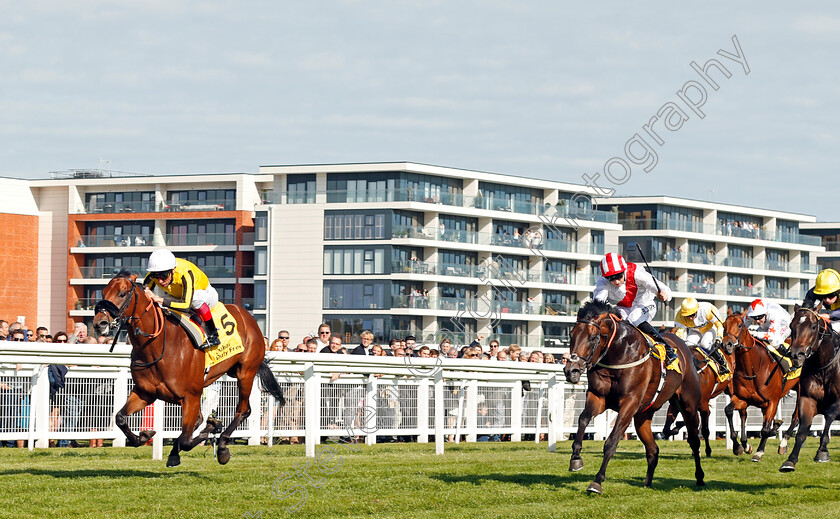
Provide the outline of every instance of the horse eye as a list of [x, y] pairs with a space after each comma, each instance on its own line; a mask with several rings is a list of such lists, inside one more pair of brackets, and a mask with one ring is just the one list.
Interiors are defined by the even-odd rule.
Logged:
[[126, 291], [124, 291], [119, 294], [119, 297], [124, 297], [129, 293]]

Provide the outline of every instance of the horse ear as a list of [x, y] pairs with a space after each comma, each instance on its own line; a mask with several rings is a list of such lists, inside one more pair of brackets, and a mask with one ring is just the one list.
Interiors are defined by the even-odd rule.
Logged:
[[732, 309], [728, 307], [727, 310], [727, 315], [728, 317], [732, 315]]
[[132, 283], [136, 283], [137, 275], [138, 274], [133, 274], [130, 277], [130, 281], [131, 279]]
[[794, 309], [794, 313], [795, 313], [801, 308], [799, 304], [797, 304], [799, 303], [795, 304]]

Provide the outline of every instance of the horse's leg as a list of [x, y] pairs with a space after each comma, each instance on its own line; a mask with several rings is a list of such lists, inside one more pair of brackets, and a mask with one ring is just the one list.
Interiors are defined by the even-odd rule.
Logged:
[[645, 480], [645, 486], [650, 487], [652, 483], [652, 478], [658, 462], [659, 449], [656, 443], [651, 430], [651, 421], [648, 416], [635, 415], [634, 420], [635, 430], [640, 440], [644, 445], [646, 453], [647, 463], [647, 472]]
[[[744, 453], [744, 447], [739, 440], [737, 433], [734, 426], [734, 411], [736, 407], [746, 406], [745, 402], [732, 395], [730, 402], [724, 409], [728, 424], [730, 433], [730, 437], [733, 443], [733, 452], [737, 457]], [[744, 414], [739, 408], [739, 413], [741, 413], [742, 419], [742, 431], [744, 426]]]
[[232, 434], [239, 425], [250, 415], [251, 411], [249, 400], [250, 395], [256, 373], [256, 368], [250, 373], [246, 373], [244, 368], [240, 368], [237, 373], [238, 401], [233, 419], [225, 431], [220, 435], [217, 446], [217, 459], [220, 464], [225, 465], [229, 460], [231, 455], [227, 445], [231, 438]]
[[602, 493], [601, 483], [605, 480], [605, 475], [607, 466], [610, 460], [615, 454], [617, 447], [632, 419], [635, 412], [638, 408], [638, 400], [629, 398], [624, 401], [620, 402], [620, 408], [615, 423], [614, 427], [604, 444], [604, 455], [601, 467], [592, 482], [587, 489], [588, 492], [600, 494]]
[[578, 471], [583, 468], [583, 464], [581, 456], [582, 443], [585, 432], [585, 430], [592, 418], [604, 412], [605, 406], [605, 399], [588, 392], [584, 409], [579, 416], [578, 428], [573, 445], [573, 450], [571, 458], [569, 471]]
[[[748, 454], [752, 453], [752, 446], [749, 444], [746, 430], [747, 420], [747, 410], [748, 404], [745, 402], [743, 402], [743, 408], [737, 409], [739, 412], [741, 424], [741, 437], [740, 441], [744, 452]], [[738, 407], [736, 404], [736, 408]]]
[[676, 434], [676, 430], [672, 430], [671, 426], [676, 419], [677, 414], [673, 405], [669, 404], [666, 415], [666, 419], [663, 427], [662, 434], [664, 438], [668, 438], [673, 435]]
[[816, 403], [813, 399], [800, 396], [798, 399], [797, 409], [800, 423], [798, 432], [797, 432], [794, 446], [788, 458], [780, 468], [780, 472], [790, 472], [795, 471], [795, 466], [798, 461], [799, 453], [810, 430], [812, 424], [812, 420], [816, 413]]
[[142, 446], [155, 435], [155, 431], [149, 430], [145, 430], [140, 432], [139, 436], [133, 433], [129, 427], [127, 417], [143, 409], [154, 402], [155, 398], [148, 395], [140, 396], [135, 388], [129, 395], [125, 404], [115, 416], [115, 422], [125, 435], [129, 445], [136, 447]]
[[799, 423], [798, 409], [795, 406], [791, 421], [791, 423], [788, 429], [783, 433], [783, 437], [780, 443], [778, 451], [779, 454], [782, 455], [786, 454], [788, 449], [787, 447], [789, 438], [794, 436], [797, 427]]
[[757, 450], [751, 459], [754, 462], [760, 462], [765, 452], [765, 448], [768, 438], [776, 432], [780, 424], [776, 422], [775, 416], [778, 405], [778, 401], [769, 401], [763, 411], [763, 423], [761, 431], [761, 439]]
[[710, 410], [709, 408], [709, 401], [704, 399], [701, 403], [700, 410], [699, 408], [700, 422], [702, 435], [705, 440], [705, 451], [706, 457], [711, 457], [710, 433], [709, 424]]
[[169, 455], [167, 462], [167, 467], [174, 467], [180, 465], [180, 457], [179, 452], [192, 450], [194, 447], [207, 439], [208, 433], [212, 426], [208, 424], [196, 438], [191, 437], [200, 419], [200, 396], [189, 394], [184, 397], [181, 405], [182, 411], [182, 432], [178, 439], [173, 442], [173, 447]]
[[827, 447], [830, 440], [830, 428], [832, 423], [836, 418], [840, 412], [840, 402], [835, 402], [824, 411], [823, 415], [825, 419], [825, 424], [821, 438], [819, 447], [814, 459], [815, 462], [826, 462], [830, 461], [830, 456]]

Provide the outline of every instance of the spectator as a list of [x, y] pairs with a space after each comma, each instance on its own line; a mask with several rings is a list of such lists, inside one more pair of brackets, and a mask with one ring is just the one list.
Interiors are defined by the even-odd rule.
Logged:
[[391, 339], [389, 342], [389, 351], [386, 353], [390, 356], [392, 356], [395, 351], [400, 347], [399, 344], [401, 342], [397, 339]]
[[311, 353], [317, 353], [318, 351], [319, 342], [318, 340], [314, 338], [310, 338], [306, 343], [306, 352]]
[[371, 348], [371, 354], [375, 356], [387, 356], [384, 350], [381, 345], [377, 344], [374, 344]]
[[509, 360], [513, 361], [517, 361], [519, 358], [521, 350], [519, 346], [515, 344], [513, 344], [508, 347], [508, 354]]
[[432, 358], [436, 358], [440, 357], [441, 353], [439, 350], [435, 349], [431, 349], [430, 352], [430, 357]]
[[54, 335], [53, 342], [56, 343], [66, 343], [68, 342], [68, 338], [67, 334], [63, 331], [59, 331]]
[[49, 335], [48, 328], [40, 326], [36, 328], [36, 340], [39, 339], [46, 339], [47, 335]]
[[373, 341], [374, 337], [373, 333], [368, 330], [361, 331], [360, 337], [361, 343], [357, 347], [352, 350], [352, 354], [357, 355], [373, 355], [371, 348]]
[[425, 345], [418, 349], [417, 356], [420, 358], [431, 358], [430, 349], [429, 347]]
[[556, 360], [552, 353], [546, 353], [543, 361], [544, 363], [555, 364]]
[[532, 362], [543, 363], [543, 361], [544, 357], [542, 352], [538, 350], [533, 350], [529, 356], [528, 362]]
[[297, 345], [297, 347], [293, 350], [296, 352], [306, 352], [307, 350], [306, 345], [305, 343], [301, 343]]
[[324, 323], [319, 326], [317, 335], [318, 347], [320, 350], [328, 346], [331, 335], [331, 328], [329, 324]]
[[7, 339], [9, 335], [9, 325], [8, 321], [4, 320], [0, 320], [0, 340], [7, 340]]
[[70, 337], [69, 342], [72, 343], [82, 343], [88, 336], [88, 331], [86, 323], [75, 323], [74, 328], [73, 336]]
[[405, 350], [401, 348], [396, 348], [398, 349], [394, 350], [393, 356], [396, 357], [405, 357], [406, 355]]
[[416, 345], [416, 337], [410, 335], [405, 337], [405, 343], [404, 348], [406, 352], [406, 355], [412, 356], [416, 356], [414, 349]]
[[9, 340], [17, 342], [25, 342], [26, 340], [26, 335], [23, 329], [17, 329], [13, 331], [12, 330]]
[[447, 338], [443, 338], [440, 343], [439, 345], [439, 349], [442, 355], [447, 356], [451, 347], [451, 343], [449, 339]]
[[329, 344], [320, 350], [320, 353], [330, 353], [339, 354], [341, 353], [342, 345], [341, 339], [337, 336], [332, 336], [329, 340]]
[[496, 357], [498, 353], [500, 348], [500, 343], [496, 340], [494, 339], [490, 341], [489, 346], [489, 354], [494, 358]]
[[496, 355], [496, 360], [501, 361], [506, 361], [508, 360], [507, 351], [505, 350], [501, 350], [503, 351], [499, 351]]
[[278, 338], [271, 343], [270, 351], [288, 351], [289, 344], [290, 338], [290, 333], [286, 330], [281, 330], [278, 334]]

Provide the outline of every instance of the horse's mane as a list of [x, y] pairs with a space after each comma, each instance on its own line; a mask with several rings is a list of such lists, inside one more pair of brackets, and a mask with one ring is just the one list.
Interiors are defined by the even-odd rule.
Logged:
[[123, 267], [116, 275], [115, 278], [125, 277], [126, 278], [130, 278], [133, 274], [132, 272], [127, 269], [127, 268]]
[[617, 310], [611, 305], [603, 301], [591, 300], [584, 304], [579, 310], [577, 316], [577, 320], [589, 321], [602, 314], [607, 313], [611, 313], [615, 315], [620, 316]]

